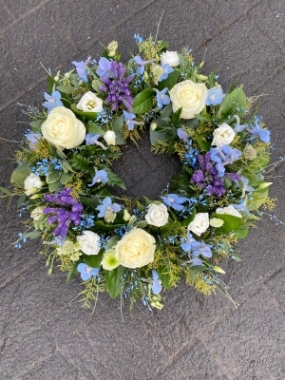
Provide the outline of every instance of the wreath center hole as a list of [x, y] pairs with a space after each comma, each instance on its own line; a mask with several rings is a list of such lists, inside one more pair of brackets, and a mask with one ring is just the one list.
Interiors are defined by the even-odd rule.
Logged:
[[159, 199], [160, 194], [167, 186], [171, 181], [171, 177], [179, 172], [181, 168], [181, 164], [178, 157], [168, 155], [163, 153], [155, 154], [151, 151], [151, 146], [148, 133], [144, 133], [141, 138], [137, 143], [138, 145], [131, 143], [122, 146], [122, 154], [119, 159], [113, 162], [113, 170], [125, 183], [127, 190], [116, 188], [115, 194], [119, 196], [126, 196], [143, 199], [143, 195], [153, 200]]

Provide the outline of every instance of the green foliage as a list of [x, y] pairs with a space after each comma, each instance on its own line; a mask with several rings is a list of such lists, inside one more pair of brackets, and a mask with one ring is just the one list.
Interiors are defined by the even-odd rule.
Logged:
[[233, 115], [236, 114], [242, 116], [246, 107], [247, 104], [246, 97], [242, 88], [243, 87], [238, 87], [240, 88], [237, 88], [227, 95], [226, 95], [221, 104], [218, 112], [216, 116], [217, 120], [224, 119], [229, 115]]
[[172, 88], [173, 88], [175, 84], [177, 84], [178, 79], [180, 75], [180, 72], [176, 70], [174, 70], [174, 71], [170, 73], [166, 79], [158, 83], [158, 88], [161, 92], [164, 88], [167, 88], [169, 92]]
[[122, 276], [124, 272], [124, 267], [120, 266], [110, 271], [105, 271], [106, 288], [111, 297], [114, 298], [118, 297], [122, 292], [123, 291], [122, 282]]
[[153, 90], [149, 89], [145, 89], [137, 95], [136, 96], [133, 101], [133, 113], [137, 114], [141, 114], [145, 113], [151, 109], [153, 104], [154, 94]]
[[10, 181], [11, 183], [15, 183], [18, 187], [23, 188], [24, 188], [24, 182], [31, 172], [29, 166], [30, 166], [28, 162], [23, 162], [25, 163], [20, 164], [12, 173]]

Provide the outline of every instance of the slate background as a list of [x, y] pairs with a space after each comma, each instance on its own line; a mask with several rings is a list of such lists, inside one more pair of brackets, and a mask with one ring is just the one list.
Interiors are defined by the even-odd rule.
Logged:
[[[252, 230], [247, 240], [240, 243], [237, 248], [244, 255], [241, 263], [227, 262], [224, 280], [231, 288], [231, 295], [241, 306], [236, 310], [229, 301], [219, 294], [214, 297], [206, 298], [183, 285], [165, 294], [166, 305], [163, 311], [150, 313], [140, 305], [130, 315], [126, 306], [122, 322], [117, 302], [104, 295], [100, 297], [94, 317], [74, 300], [80, 288], [78, 279], [65, 285], [65, 274], [57, 272], [48, 277], [43, 258], [38, 255], [39, 243], [26, 243], [21, 250], [15, 250], [12, 244], [21, 228], [22, 221], [16, 214], [15, 207], [8, 211], [3, 201], [0, 206], [1, 255], [0, 276], [0, 378], [4, 380], [78, 380], [143, 380], [285, 380], [285, 323], [284, 231], [268, 218], [258, 223], [258, 228]], [[164, 11], [159, 36], [170, 41], [172, 50], [178, 50], [186, 45], [191, 47], [197, 62], [204, 57], [206, 73], [214, 67], [225, 91], [233, 80], [243, 83], [247, 95], [265, 94], [259, 100], [261, 114], [272, 132], [272, 140], [275, 145], [272, 162], [284, 154], [285, 5], [284, 0], [176, 0], [172, 2], [160, 0], [106, 0], [101, 2], [93, 0], [0, 0], [0, 84], [0, 136], [18, 142], [27, 126], [16, 102], [38, 105], [42, 103], [46, 75], [39, 62], [55, 73], [59, 68], [63, 72], [72, 68], [71, 61], [85, 59], [90, 54], [96, 59], [102, 51], [100, 40], [104, 45], [116, 38], [125, 59], [135, 47], [134, 32], [146, 37], [155, 33], [160, 14]], [[139, 147], [127, 146], [130, 155], [126, 155], [118, 170], [126, 174], [130, 193], [156, 196], [176, 169], [175, 163], [149, 153], [147, 141], [143, 140]], [[281, 165], [271, 173], [275, 180], [270, 195], [278, 197], [277, 216], [285, 221], [284, 196], [284, 177], [285, 165]], [[11, 165], [1, 166], [17, 147], [17, 143], [0, 140], [0, 184], [8, 187]]]

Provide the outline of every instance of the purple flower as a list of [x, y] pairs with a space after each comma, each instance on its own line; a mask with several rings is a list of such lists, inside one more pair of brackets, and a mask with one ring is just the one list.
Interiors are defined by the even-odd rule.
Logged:
[[128, 84], [132, 81], [133, 77], [131, 76], [125, 77], [126, 69], [122, 62], [111, 62], [110, 77], [103, 77], [103, 85], [99, 86], [101, 91], [107, 92], [106, 103], [112, 103], [112, 110], [115, 111], [118, 107], [121, 102], [127, 110], [131, 111], [132, 107], [133, 100], [132, 96], [131, 91]]
[[98, 67], [96, 72], [100, 78], [101, 79], [105, 78], [110, 76], [110, 73], [112, 61], [104, 57], [103, 57], [101, 58], [100, 58]]
[[144, 70], [144, 66], [149, 63], [151, 63], [155, 61], [154, 59], [145, 61], [139, 56], [136, 56], [133, 58], [135, 62], [136, 62], [138, 66], [137, 71], [137, 73], [141, 75], [142, 73], [143, 75]]
[[168, 75], [175, 70], [170, 66], [168, 64], [164, 64], [161, 66], [163, 70], [163, 72], [160, 76], [158, 80], [159, 82], [164, 80], [167, 79]]
[[103, 184], [107, 182], [109, 178], [107, 172], [104, 170], [99, 170], [94, 176], [91, 184], [88, 184], [89, 187], [93, 186], [97, 183], [98, 184], [102, 183]]
[[56, 204], [63, 207], [46, 207], [43, 211], [44, 214], [51, 214], [47, 220], [49, 224], [57, 223], [58, 224], [53, 233], [54, 235], [62, 238], [66, 237], [71, 221], [75, 225], [79, 225], [81, 220], [80, 216], [83, 210], [83, 206], [79, 203], [78, 203], [77, 199], [70, 195], [72, 189], [68, 188], [57, 192], [58, 193], [53, 194], [45, 194], [44, 199], [48, 202]]
[[163, 108], [163, 106], [168, 104], [170, 103], [170, 99], [168, 95], [166, 95], [166, 93], [168, 90], [168, 88], [167, 87], [162, 90], [163, 91], [159, 91], [156, 89], [155, 88], [156, 94], [157, 105], [159, 109]]
[[86, 61], [82, 61], [78, 62], [76, 61], [72, 61], [72, 63], [76, 68], [77, 73], [81, 80], [86, 83], [88, 82], [88, 78], [87, 76], [89, 71], [88, 66], [91, 60], [91, 57], [88, 57]]
[[115, 213], [118, 213], [122, 208], [119, 204], [115, 203], [112, 203], [112, 201], [110, 197], [106, 197], [102, 202], [101, 204], [96, 207], [96, 211], [97, 209], [99, 211], [98, 218], [101, 218], [105, 216], [107, 211], [109, 211], [109, 210]]
[[63, 106], [63, 104], [61, 101], [61, 95], [59, 91], [53, 91], [51, 95], [47, 94], [49, 93], [44, 92], [44, 96], [46, 100], [47, 101], [43, 103], [43, 105], [46, 109], [47, 107], [48, 113], [53, 109], [56, 107], [61, 106]]
[[220, 104], [226, 95], [223, 91], [221, 87], [222, 86], [216, 86], [208, 90], [206, 100], [206, 105], [211, 105], [215, 106]]
[[159, 276], [157, 272], [158, 271], [152, 270], [152, 276], [153, 280], [152, 285], [152, 293], [154, 294], [158, 294], [160, 293], [162, 289], [161, 280], [160, 281]]
[[179, 196], [180, 195], [174, 194], [168, 194], [166, 197], [162, 196], [161, 195], [161, 200], [162, 198], [164, 204], [170, 207], [171, 207], [177, 211], [181, 211], [185, 208], [181, 205], [187, 201], [187, 198]]
[[83, 263], [80, 263], [77, 267], [77, 269], [80, 273], [81, 278], [83, 281], [87, 281], [88, 280], [92, 277], [97, 277], [99, 273], [100, 269], [101, 268], [93, 268]]
[[27, 133], [25, 136], [26, 138], [29, 142], [29, 148], [30, 150], [34, 150], [37, 149], [38, 143], [41, 138], [42, 138], [42, 134], [38, 133]]

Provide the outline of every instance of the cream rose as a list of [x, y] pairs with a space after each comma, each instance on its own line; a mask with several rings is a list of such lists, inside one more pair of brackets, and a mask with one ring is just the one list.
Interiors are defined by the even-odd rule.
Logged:
[[77, 108], [85, 112], [101, 112], [103, 108], [103, 103], [102, 99], [98, 98], [93, 92], [89, 91], [82, 96], [78, 104], [77, 103]]
[[156, 204], [150, 204], [147, 214], [146, 213], [145, 218], [148, 224], [153, 225], [159, 227], [164, 226], [168, 221], [168, 219], [169, 215], [167, 211], [167, 207], [163, 204], [162, 203], [158, 205]]
[[87, 255], [96, 255], [99, 253], [100, 249], [100, 236], [95, 233], [91, 231], [85, 231], [84, 230], [83, 235], [77, 236], [77, 240], [80, 246], [80, 250]]
[[235, 209], [233, 205], [229, 205], [229, 206], [221, 208], [217, 208], [216, 210], [216, 214], [229, 215], [241, 218], [242, 217], [238, 210]]
[[195, 216], [194, 220], [188, 225], [188, 230], [192, 231], [194, 233], [198, 236], [199, 236], [207, 230], [209, 226], [209, 214], [207, 213], [197, 213]]
[[135, 268], [142, 267], [150, 263], [154, 260], [154, 253], [156, 248], [155, 241], [154, 237], [142, 229], [136, 228], [125, 234], [115, 247], [115, 256], [121, 265], [128, 268]]
[[25, 179], [24, 184], [25, 194], [27, 195], [31, 195], [38, 191], [42, 186], [43, 184], [39, 176], [38, 176], [33, 173], [32, 173]]
[[179, 57], [176, 51], [169, 51], [167, 50], [166, 52], [162, 53], [160, 57], [161, 63], [161, 65], [167, 64], [172, 67], [177, 67], [179, 64]]
[[108, 146], [111, 145], [115, 145], [116, 136], [114, 131], [108, 130], [103, 136], [104, 139], [108, 145]]
[[182, 107], [181, 118], [186, 119], [191, 119], [195, 117], [195, 114], [199, 114], [204, 108], [207, 94], [207, 89], [204, 83], [195, 83], [190, 80], [186, 80], [175, 85], [169, 92], [173, 110], [175, 112]]
[[86, 133], [86, 130], [84, 125], [81, 121], [77, 119], [72, 111], [62, 106], [60, 106], [53, 109], [49, 114], [47, 118], [42, 125], [42, 133], [45, 139], [61, 149], [71, 149], [80, 145], [84, 141]]
[[218, 128], [214, 130], [213, 134], [214, 138], [213, 137], [212, 145], [219, 147], [221, 147], [225, 145], [229, 145], [234, 139], [235, 135], [235, 133], [232, 127], [225, 123], [222, 123]]

